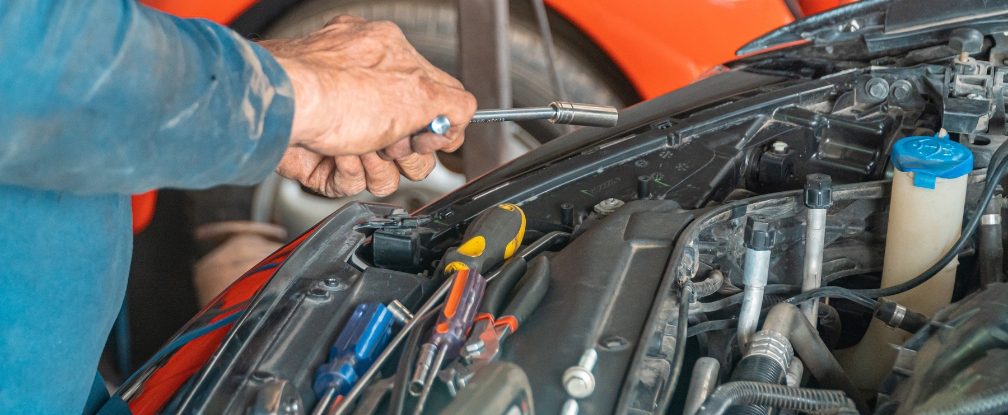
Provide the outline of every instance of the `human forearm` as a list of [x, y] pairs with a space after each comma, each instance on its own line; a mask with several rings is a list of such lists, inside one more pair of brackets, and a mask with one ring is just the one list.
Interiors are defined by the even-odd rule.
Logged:
[[273, 170], [287, 146], [294, 111], [293, 90], [283, 70], [269, 54], [225, 28], [207, 21], [177, 19], [126, 1], [59, 2], [10, 0], [0, 3], [0, 89], [5, 99], [0, 102], [0, 182], [38, 188], [85, 193], [131, 193], [157, 187], [199, 188], [224, 183], [254, 183]]

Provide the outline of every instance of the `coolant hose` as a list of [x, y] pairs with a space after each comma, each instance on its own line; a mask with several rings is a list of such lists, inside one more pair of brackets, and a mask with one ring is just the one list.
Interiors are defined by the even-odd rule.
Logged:
[[694, 298], [697, 299], [703, 298], [713, 294], [721, 288], [724, 278], [723, 273], [719, 270], [713, 269], [707, 273], [707, 277], [702, 281], [693, 283], [693, 288]]
[[767, 384], [758, 382], [738, 381], [727, 383], [717, 388], [701, 407], [697, 415], [723, 415], [729, 407], [736, 405], [754, 405], [790, 409], [808, 413], [851, 413], [856, 410], [854, 402], [841, 391], [817, 389], [797, 388], [780, 385]]
[[769, 311], [762, 329], [776, 332], [785, 336], [791, 343], [796, 355], [800, 357], [806, 368], [816, 379], [821, 387], [828, 389], [838, 389], [846, 393], [855, 402], [858, 412], [865, 415], [870, 413], [869, 407], [860, 394], [858, 389], [843, 370], [840, 365], [799, 308], [792, 304], [784, 302], [776, 305]]

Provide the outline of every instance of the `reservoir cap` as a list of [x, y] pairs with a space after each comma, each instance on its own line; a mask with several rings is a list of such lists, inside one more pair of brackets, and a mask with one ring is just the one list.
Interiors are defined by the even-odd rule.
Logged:
[[973, 168], [973, 153], [966, 147], [949, 139], [926, 136], [910, 136], [896, 142], [892, 151], [891, 160], [894, 166], [901, 171], [914, 173], [913, 185], [917, 187], [931, 189], [935, 188], [936, 178], [952, 179], [960, 177], [971, 172]]

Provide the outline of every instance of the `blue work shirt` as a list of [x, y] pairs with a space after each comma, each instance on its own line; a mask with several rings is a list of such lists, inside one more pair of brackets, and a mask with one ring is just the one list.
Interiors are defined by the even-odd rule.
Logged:
[[1, 0], [0, 5], [0, 413], [79, 414], [85, 404], [103, 345], [125, 294], [132, 245], [130, 195], [161, 187], [204, 188], [222, 184], [254, 184], [274, 170], [287, 146], [294, 112], [293, 90], [286, 74], [269, 53], [224, 27], [205, 20], [175, 18], [126, 0]]

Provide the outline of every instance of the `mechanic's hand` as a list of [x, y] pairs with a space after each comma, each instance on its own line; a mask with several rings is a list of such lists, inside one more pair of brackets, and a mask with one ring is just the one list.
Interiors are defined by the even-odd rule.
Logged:
[[[340, 16], [331, 21], [326, 27], [302, 39], [264, 41], [259, 44], [272, 53], [290, 76], [295, 92], [295, 112], [290, 147], [277, 170], [283, 176], [298, 180], [322, 194], [333, 197], [354, 194], [366, 188], [377, 195], [386, 195], [397, 188], [400, 172], [411, 180], [422, 180], [434, 167], [434, 151], [454, 151], [462, 144], [465, 127], [475, 111], [475, 98], [463, 89], [459, 81], [430, 64], [410, 45], [397, 27], [389, 22], [368, 22], [358, 17]], [[452, 126], [444, 136], [428, 133], [414, 134], [424, 128], [438, 115], [448, 116]]]
[[374, 151], [360, 156], [322, 156], [307, 149], [292, 146], [288, 148], [277, 170], [280, 175], [295, 180], [327, 197], [339, 197], [353, 195], [366, 189], [376, 196], [386, 196], [395, 191], [399, 183], [400, 172], [410, 180], [421, 180], [433, 170], [435, 161], [431, 154], [414, 153], [392, 161], [385, 160]]

